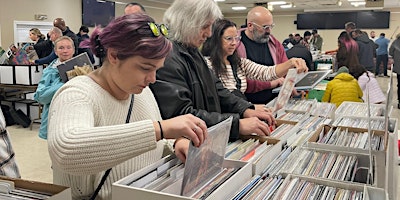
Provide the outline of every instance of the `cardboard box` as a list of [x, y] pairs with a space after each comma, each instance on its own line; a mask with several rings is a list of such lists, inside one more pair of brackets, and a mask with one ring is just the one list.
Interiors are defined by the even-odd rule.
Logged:
[[10, 181], [14, 183], [14, 186], [19, 188], [36, 191], [44, 193], [47, 193], [53, 195], [48, 199], [51, 200], [71, 200], [72, 198], [71, 193], [71, 189], [68, 187], [51, 184], [47, 183], [43, 183], [39, 182], [20, 179], [12, 178], [1, 176], [0, 177], [0, 183], [2, 179], [3, 180]]
[[37, 85], [39, 82], [42, 76], [43, 71], [44, 69], [42, 65], [26, 65], [22, 66], [15, 66], [15, 84], [28, 85]]
[[242, 140], [255, 139], [259, 140], [261, 143], [266, 142], [268, 143], [266, 144], [273, 144], [273, 147], [268, 151], [264, 153], [261, 154], [259, 158], [255, 160], [251, 163], [252, 167], [252, 175], [260, 175], [265, 169], [272, 161], [272, 160], [276, 158], [282, 150], [283, 144], [280, 140], [274, 138], [257, 136], [251, 135], [246, 135], [248, 136], [241, 135], [240, 137]]
[[[367, 103], [353, 102], [344, 101], [336, 110], [335, 113], [335, 119], [344, 116], [363, 117], [367, 117]], [[389, 111], [386, 111], [386, 105], [384, 104], [370, 104], [371, 112], [371, 116], [374, 117], [383, 117], [385, 116], [385, 112], [388, 112], [388, 116], [391, 116], [392, 107], [391, 105]], [[362, 110], [357, 110], [357, 112], [350, 109], [348, 108], [354, 108], [358, 106], [361, 108], [366, 108]], [[382, 112], [376, 113], [372, 113], [374, 109], [375, 110], [379, 110], [378, 109]]]
[[0, 83], [3, 84], [15, 84], [15, 66], [9, 65], [0, 65]]
[[[167, 156], [160, 160], [116, 182], [112, 186], [112, 200], [122, 200], [131, 199], [133, 196], [136, 199], [168, 200], [187, 199], [193, 199], [193, 198], [181, 196], [179, 195], [170, 193], [154, 191], [146, 189], [128, 186], [128, 184], [139, 178], [144, 176], [150, 172], [154, 170], [159, 166], [173, 158], [171, 156]], [[245, 182], [249, 180], [252, 176], [251, 165], [247, 163], [238, 161], [224, 160], [223, 167], [241, 168], [218, 188], [213, 192], [206, 199], [215, 200], [213, 199], [224, 200], [229, 199], [234, 196], [237, 191], [242, 187]], [[173, 188], [181, 188], [182, 183], [177, 181], [173, 186]]]
[[[355, 153], [369, 155], [369, 149], [363, 149], [350, 147], [346, 147], [337, 145], [318, 143], [317, 142], [319, 138], [319, 134], [323, 131], [324, 135], [333, 127], [325, 126], [319, 128], [310, 138], [306, 146], [310, 148], [322, 150], [327, 150], [340, 153], [340, 152]], [[385, 171], [386, 166], [385, 163], [387, 147], [387, 136], [384, 139], [384, 150], [380, 151], [372, 150], [371, 153], [376, 161], [375, 160], [376, 166], [375, 164], [376, 171], [375, 177], [376, 186], [380, 188], [385, 188]], [[363, 133], [367, 132], [359, 129], [349, 128], [348, 129], [349, 132]], [[384, 135], [384, 131], [378, 131], [374, 133], [377, 135]], [[342, 130], [346, 130], [343, 127]]]
[[[333, 153], [338, 155], [351, 156], [356, 156], [358, 161], [358, 170], [363, 169], [365, 170], [361, 171], [357, 171], [359, 172], [356, 176], [356, 177], [360, 178], [366, 178], [366, 173], [364, 177], [363, 174], [368, 172], [366, 171], [369, 167], [370, 163], [370, 158], [369, 154], [365, 154], [352, 152], [341, 151], [339, 152], [334, 150], [324, 149], [317, 149], [309, 147], [297, 147], [289, 158], [290, 159], [291, 159], [293, 155], [296, 155], [296, 151], [299, 151], [303, 149], [315, 151], [325, 153]], [[384, 181], [384, 177], [377, 177], [378, 171], [377, 173], [377, 168], [382, 169], [384, 168], [384, 163], [377, 163], [376, 159], [373, 159], [372, 165], [375, 166], [373, 174], [374, 174], [374, 179], [372, 185], [373, 186], [377, 187], [377, 180]], [[286, 169], [282, 169], [281, 171], [284, 178], [285, 177], [292, 173]], [[336, 180], [335, 181], [347, 183], [354, 183], [355, 185], [355, 182]], [[360, 172], [364, 172], [365, 173], [360, 174]], [[300, 174], [299, 174], [297, 175], [304, 176]], [[330, 180], [332, 179], [324, 178]], [[382, 165], [383, 166], [378, 166], [378, 165]], [[379, 174], [382, 176], [382, 173]]]
[[299, 175], [289, 174], [285, 179], [274, 198], [274, 200], [277, 200], [280, 195], [284, 193], [287, 189], [286, 187], [281, 187], [288, 184], [292, 179], [297, 178], [313, 183], [332, 187], [345, 189], [350, 190], [354, 190], [359, 192], [363, 191], [364, 195], [363, 196], [363, 200], [389, 200], [388, 195], [385, 190], [384, 190], [380, 188], [371, 187], [364, 184], [352, 183], [347, 183], [326, 179], [321, 178], [309, 177]]

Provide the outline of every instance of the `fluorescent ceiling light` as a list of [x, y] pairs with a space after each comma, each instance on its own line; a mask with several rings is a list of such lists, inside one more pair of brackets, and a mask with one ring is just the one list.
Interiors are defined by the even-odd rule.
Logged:
[[127, 4], [127, 3], [116, 1], [115, 2], [116, 4], [120, 4], [123, 5]]
[[365, 0], [346, 0], [349, 2], [363, 2]]
[[213, 0], [216, 2], [224, 2], [226, 0]]
[[284, 1], [271, 1], [273, 2], [268, 2], [268, 5], [283, 5], [287, 3]]
[[233, 9], [231, 10], [246, 10], [246, 7], [242, 6], [236, 6], [231, 8]]
[[292, 4], [287, 4], [285, 5], [281, 5], [280, 7], [285, 9], [288, 8], [292, 8]]
[[367, 3], [365, 2], [351, 2], [350, 4], [356, 7], [361, 6], [359, 5], [364, 5]]

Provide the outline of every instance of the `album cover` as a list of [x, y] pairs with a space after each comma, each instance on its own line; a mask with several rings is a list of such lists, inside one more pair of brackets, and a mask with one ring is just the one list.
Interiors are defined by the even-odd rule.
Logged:
[[[330, 70], [325, 70], [327, 71], [310, 71], [305, 73], [299, 74], [296, 77], [295, 86], [293, 87], [297, 90], [310, 90], [312, 89], [319, 83], [328, 76], [331, 72]], [[282, 88], [283, 87], [279, 87], [272, 90], [273, 93], [279, 93]]]
[[197, 148], [190, 143], [187, 158], [185, 165], [182, 188], [182, 196], [190, 197], [203, 187], [205, 184], [222, 171], [222, 165], [229, 136], [233, 117], [229, 117], [229, 118], [209, 128], [208, 129], [208, 136], [204, 142], [201, 146]]
[[80, 67], [84, 67], [85, 65], [87, 70], [84, 71], [93, 70], [93, 67], [91, 62], [86, 52], [81, 54], [80, 54], [72, 58], [57, 66], [61, 78], [64, 83], [65, 83], [73, 77], [68, 77], [67, 73], [70, 71], [74, 70], [75, 66]]

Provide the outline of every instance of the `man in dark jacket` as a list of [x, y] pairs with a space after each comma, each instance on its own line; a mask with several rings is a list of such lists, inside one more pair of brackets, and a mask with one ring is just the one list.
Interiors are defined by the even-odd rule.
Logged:
[[65, 21], [61, 18], [56, 18], [53, 22], [53, 26], [58, 28], [62, 31], [63, 35], [63, 36], [67, 36], [71, 38], [73, 40], [75, 48], [75, 54], [73, 55], [77, 55], [78, 54], [78, 50], [79, 46], [78, 39], [75, 33], [70, 30], [68, 26], [65, 25]]
[[[359, 50], [358, 54], [359, 62], [362, 65], [369, 71], [373, 73], [374, 73], [374, 60], [373, 62], [374, 54], [375, 50], [377, 47], [374, 42], [370, 39], [369, 38], [367, 33], [362, 31], [358, 29], [354, 31], [353, 35], [353, 39], [357, 42]], [[350, 66], [350, 74], [353, 74], [352, 69]]]

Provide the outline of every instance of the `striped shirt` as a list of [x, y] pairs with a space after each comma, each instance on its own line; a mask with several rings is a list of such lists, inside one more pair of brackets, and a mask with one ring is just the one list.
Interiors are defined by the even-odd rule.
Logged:
[[[245, 58], [241, 58], [241, 61], [238, 68], [237, 73], [237, 78], [233, 73], [231, 65], [226, 65], [226, 74], [222, 74], [218, 77], [221, 81], [223, 83], [224, 87], [231, 91], [238, 89], [243, 93], [247, 90], [247, 85], [246, 78], [255, 80], [264, 81], [270, 81], [280, 78], [276, 74], [275, 70], [276, 66], [267, 66], [258, 64], [250, 60]], [[207, 64], [209, 68], [213, 69], [212, 64], [209, 57], [205, 57]], [[237, 87], [237, 80], [240, 80], [240, 88]]]

